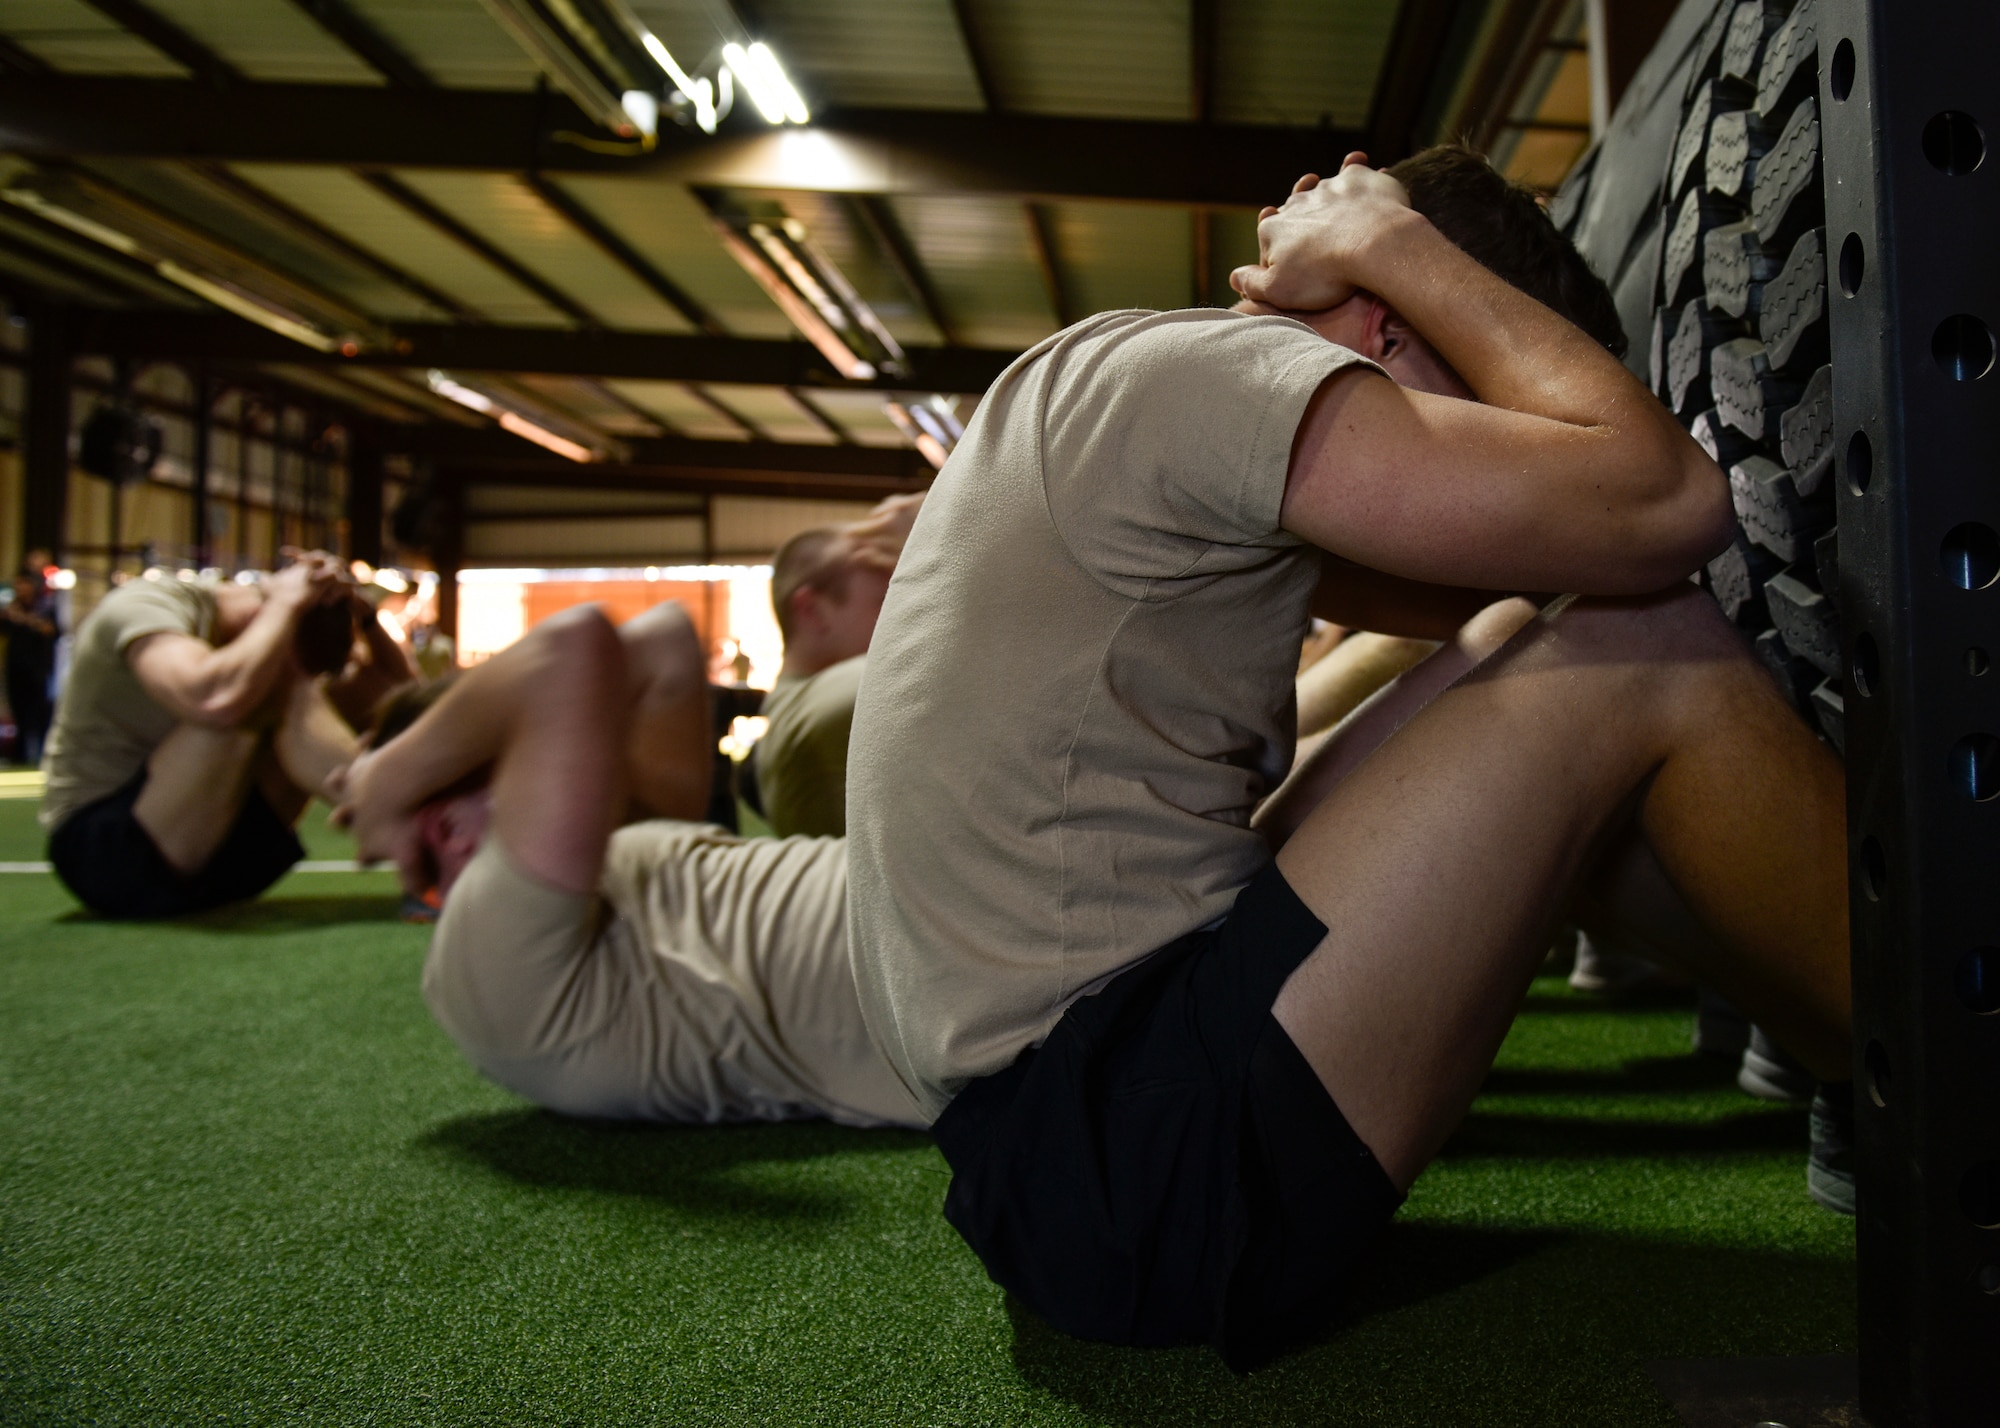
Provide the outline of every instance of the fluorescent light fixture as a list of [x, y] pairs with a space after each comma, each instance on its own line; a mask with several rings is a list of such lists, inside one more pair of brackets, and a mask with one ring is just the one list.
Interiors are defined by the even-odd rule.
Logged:
[[657, 133], [659, 110], [659, 99], [649, 91], [634, 89], [625, 91], [620, 96], [620, 106], [641, 134], [649, 138]]
[[148, 266], [160, 277], [258, 325], [321, 352], [355, 355], [362, 345], [355, 336], [331, 334], [305, 318], [234, 283], [189, 269], [174, 260], [154, 256], [140, 241], [123, 232], [70, 209], [29, 188], [7, 188], [0, 195], [6, 201]]
[[728, 68], [749, 92], [753, 103], [768, 123], [778, 125], [786, 123], [804, 124], [810, 121], [810, 113], [770, 48], [760, 40], [746, 48], [733, 42], [724, 46], [723, 55]]
[[822, 353], [841, 375], [856, 380], [870, 380], [877, 374], [875, 366], [855, 353], [815, 307], [780, 276], [760, 247], [752, 244], [719, 218], [715, 224], [718, 238], [737, 261], [767, 293], [805, 337]]
[[586, 464], [597, 459], [597, 453], [586, 446], [556, 433], [534, 422], [483, 392], [457, 381], [441, 370], [431, 368], [426, 377], [427, 386], [435, 393], [481, 414], [494, 417], [502, 429], [575, 462]]
[[963, 433], [963, 426], [950, 402], [940, 394], [923, 398], [901, 395], [888, 398], [884, 404], [885, 413], [935, 469], [941, 469]]

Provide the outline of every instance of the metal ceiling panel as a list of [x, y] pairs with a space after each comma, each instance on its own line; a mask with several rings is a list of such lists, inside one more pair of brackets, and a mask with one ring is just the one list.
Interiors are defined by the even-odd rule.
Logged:
[[251, 79], [272, 82], [307, 82], [380, 85], [383, 77], [314, 21], [299, 6], [279, 0], [146, 0], [148, 7], [196, 39]]
[[938, 294], [959, 341], [972, 346], [1023, 348], [1051, 334], [1058, 327], [1033, 255], [1025, 210], [1013, 200], [967, 197], [917, 196], [891, 199], [891, 207]]
[[689, 333], [693, 325], [546, 204], [522, 180], [506, 174], [408, 170], [396, 175], [403, 183], [593, 313], [607, 326], [624, 330]]
[[744, 337], [785, 338], [797, 335], [780, 310], [716, 241], [706, 211], [679, 185], [657, 179], [644, 180], [615, 177], [566, 177], [555, 181], [721, 322], [730, 334]]
[[0, 17], [0, 33], [61, 72], [144, 77], [181, 78], [187, 75], [185, 68], [81, 0], [8, 0]]
[[748, 440], [750, 435], [743, 426], [718, 411], [680, 383], [625, 380], [615, 380], [607, 384], [620, 395], [659, 417], [674, 432], [691, 438], [722, 440]]
[[1126, 204], [1061, 203], [1043, 205], [1049, 219], [1054, 259], [1071, 313], [1077, 317], [1122, 308], [1176, 309], [1190, 306], [1193, 300], [1192, 218], [1186, 210]]
[[350, 7], [430, 77], [449, 88], [532, 89], [540, 75], [535, 63], [490, 16], [481, 0], [345, 0]]
[[1140, 119], [1184, 120], [1190, 117], [1191, 81], [1189, 5], [1168, 0], [1095, 0], [1088, 5], [1071, 0], [967, 0], [975, 41], [983, 51], [1000, 107], [1017, 112]]
[[720, 383], [702, 384], [709, 395], [755, 426], [773, 441], [817, 445], [832, 445], [836, 439], [814, 416], [805, 410], [782, 388]]
[[842, 429], [850, 440], [859, 445], [886, 448], [908, 447], [908, 440], [886, 414], [881, 393], [824, 389], [817, 389], [810, 394], [811, 401]]
[[[1395, 0], [1231, 0], [1218, 27], [1214, 118], [1224, 123], [1357, 126], [1366, 120], [1399, 6]], [[1332, 154], [1327, 163], [1336, 167], [1342, 155]]]
[[635, 411], [599, 382], [581, 378], [527, 374], [513, 377], [509, 380], [590, 426], [615, 436], [650, 437], [666, 434], [661, 424]]
[[195, 167], [104, 159], [93, 163], [88, 168], [126, 191], [208, 233], [233, 248], [281, 270], [371, 316], [386, 321], [437, 321], [451, 316], [400, 285], [313, 240], [290, 225], [261, 213], [239, 196], [208, 180]]
[[468, 524], [464, 554], [468, 565], [554, 567], [665, 565], [699, 559], [704, 549], [704, 523], [699, 516], [676, 515], [605, 520], [481, 520]]
[[232, 165], [235, 172], [358, 245], [455, 298], [488, 320], [512, 324], [563, 327], [574, 326], [568, 319], [450, 237], [418, 219], [345, 169], [273, 164]]
[[948, 0], [843, 0], [838, 5], [819, 0], [762, 0], [757, 7], [767, 38], [811, 107], [858, 106], [980, 111], [984, 106], [965, 45]]

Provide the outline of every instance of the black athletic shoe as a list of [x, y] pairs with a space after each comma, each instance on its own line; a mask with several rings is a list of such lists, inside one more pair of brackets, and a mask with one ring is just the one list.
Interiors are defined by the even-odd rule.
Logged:
[[1762, 1029], [1752, 1025], [1737, 1079], [1739, 1087], [1748, 1094], [1765, 1100], [1790, 1104], [1804, 1104], [1812, 1098], [1816, 1084], [1815, 1077], [1765, 1034]]
[[1810, 1113], [1810, 1149], [1807, 1170], [1807, 1188], [1812, 1199], [1827, 1209], [1850, 1217], [1855, 1214], [1855, 1175], [1853, 1083], [1821, 1084], [1813, 1098]]

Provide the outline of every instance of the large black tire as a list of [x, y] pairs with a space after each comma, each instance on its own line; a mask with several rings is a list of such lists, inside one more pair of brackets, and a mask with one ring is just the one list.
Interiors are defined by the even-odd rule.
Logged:
[[1838, 749], [1844, 736], [1839, 623], [1832, 596], [1838, 551], [1831, 486], [1831, 378], [1813, 0], [1685, 0], [1622, 100], [1604, 141], [1581, 163], [1552, 204], [1552, 215], [1612, 288], [1629, 336], [1627, 361], [1728, 473], [1740, 525], [1736, 542], [1704, 571], [1703, 583], [1753, 644], [1799, 712]]

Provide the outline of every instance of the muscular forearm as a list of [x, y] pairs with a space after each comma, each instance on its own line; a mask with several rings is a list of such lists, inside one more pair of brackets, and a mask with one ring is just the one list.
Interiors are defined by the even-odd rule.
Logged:
[[450, 691], [406, 732], [374, 755], [373, 788], [393, 790], [393, 800], [403, 812], [413, 809], [470, 774], [495, 762], [506, 748], [520, 714], [537, 682], [545, 676], [544, 642], [532, 635], [458, 676]]
[[291, 665], [299, 606], [267, 600], [237, 638], [205, 655], [190, 681], [185, 697], [197, 722], [226, 727], [239, 724], [260, 708]]

